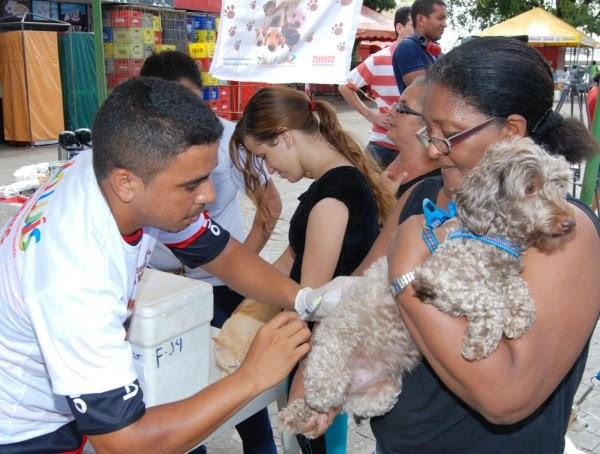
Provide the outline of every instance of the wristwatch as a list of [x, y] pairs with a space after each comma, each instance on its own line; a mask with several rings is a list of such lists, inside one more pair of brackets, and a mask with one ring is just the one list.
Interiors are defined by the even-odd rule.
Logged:
[[411, 282], [415, 279], [415, 272], [414, 270], [407, 273], [397, 277], [391, 282], [390, 286], [390, 290], [392, 295], [394, 299], [401, 293], [402, 293], [407, 286]]

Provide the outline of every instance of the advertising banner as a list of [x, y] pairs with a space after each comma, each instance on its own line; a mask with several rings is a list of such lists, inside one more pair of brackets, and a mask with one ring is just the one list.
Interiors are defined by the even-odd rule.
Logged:
[[350, 65], [352, 52], [362, 1], [358, 0], [255, 0], [245, 2], [236, 2], [223, 0], [216, 47], [210, 70], [211, 76], [222, 80], [279, 83], [308, 83], [331, 84], [345, 83]]

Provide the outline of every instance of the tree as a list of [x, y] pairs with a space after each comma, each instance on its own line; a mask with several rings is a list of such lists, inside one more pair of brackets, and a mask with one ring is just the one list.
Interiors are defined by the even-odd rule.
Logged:
[[475, 0], [453, 0], [447, 3], [450, 20], [453, 25], [469, 31], [484, 29], [536, 7], [541, 7], [587, 34], [600, 34], [600, 2], [596, 0], [524, 0]]
[[395, 0], [364, 0], [363, 5], [378, 12], [389, 10], [396, 10], [397, 6]]

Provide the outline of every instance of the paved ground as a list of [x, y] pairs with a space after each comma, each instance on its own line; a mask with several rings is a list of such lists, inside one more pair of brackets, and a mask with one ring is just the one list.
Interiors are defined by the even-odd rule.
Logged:
[[[600, 382], [593, 377], [600, 372], [600, 329], [595, 330], [585, 373], [575, 400], [585, 397], [580, 403], [578, 412], [579, 422], [568, 434], [575, 444], [582, 452], [591, 453], [600, 452]], [[32, 148], [17, 148], [0, 145], [0, 186], [14, 182], [13, 172], [23, 166], [43, 162], [50, 162], [57, 159], [57, 146], [48, 146]], [[297, 203], [297, 196], [302, 193], [309, 183], [308, 181], [291, 184], [284, 180], [274, 177], [284, 201], [284, 209], [281, 221], [262, 255], [269, 261], [274, 260], [287, 244], [287, 222]], [[368, 423], [358, 426], [351, 422], [348, 435], [348, 454], [369, 454], [374, 452], [375, 443]], [[368, 125], [364, 119], [347, 108], [339, 98], [325, 98], [334, 103], [338, 111], [341, 121], [345, 128], [353, 132], [362, 143], [366, 143], [368, 132]], [[232, 430], [212, 441], [208, 446], [210, 454], [233, 454], [242, 452], [241, 443], [236, 432]], [[252, 206], [245, 198], [242, 202], [245, 220], [249, 225], [253, 213]], [[279, 448], [282, 453], [277, 421], [276, 410], [273, 406], [270, 410]], [[7, 219], [13, 208], [0, 203], [0, 225]]]

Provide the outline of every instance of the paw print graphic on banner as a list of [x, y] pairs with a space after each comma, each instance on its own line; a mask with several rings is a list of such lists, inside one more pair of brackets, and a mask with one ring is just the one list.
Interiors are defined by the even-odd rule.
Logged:
[[233, 19], [235, 16], [235, 5], [230, 5], [225, 8], [225, 14], [228, 19]]
[[221, 27], [222, 37], [217, 40], [210, 69], [223, 80], [247, 80], [251, 82], [267, 79], [270, 83], [290, 83], [297, 80], [312, 83], [335, 83], [346, 78], [355, 31], [362, 3], [356, 0], [249, 0], [242, 2], [223, 0], [221, 8]]

